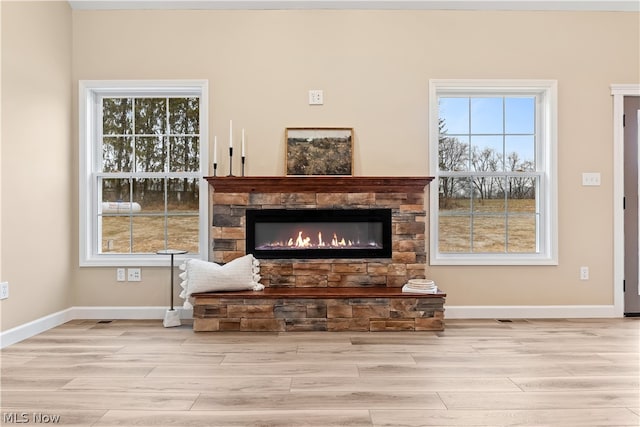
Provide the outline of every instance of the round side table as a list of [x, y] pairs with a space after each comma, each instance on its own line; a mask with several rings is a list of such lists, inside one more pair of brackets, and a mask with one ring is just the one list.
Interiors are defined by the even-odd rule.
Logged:
[[163, 327], [171, 327], [180, 326], [181, 324], [179, 312], [174, 309], [173, 292], [174, 294], [174, 273], [173, 275], [174, 257], [176, 255], [180, 255], [189, 252], [185, 250], [168, 249], [156, 251], [156, 254], [161, 255], [170, 255], [170, 307], [165, 314], [165, 317], [163, 323]]

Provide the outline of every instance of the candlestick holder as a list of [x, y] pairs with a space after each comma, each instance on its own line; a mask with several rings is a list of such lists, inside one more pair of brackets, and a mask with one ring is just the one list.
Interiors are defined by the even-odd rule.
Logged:
[[241, 170], [241, 176], [244, 177], [245, 175], [245, 157], [246, 156], [242, 155], [241, 160], [242, 169]]
[[233, 154], [233, 147], [229, 147], [229, 166], [230, 164], [229, 171], [229, 175], [227, 176], [234, 176], [232, 172], [232, 168], [233, 160], [232, 162]]
[[213, 175], [214, 177], [217, 176], [217, 164], [215, 161], [213, 164]]

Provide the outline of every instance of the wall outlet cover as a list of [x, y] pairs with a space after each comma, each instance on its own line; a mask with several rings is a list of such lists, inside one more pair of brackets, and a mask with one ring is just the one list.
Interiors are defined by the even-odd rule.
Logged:
[[128, 277], [127, 281], [134, 281], [136, 282], [141, 281], [141, 272], [140, 268], [129, 268], [127, 271]]
[[0, 300], [3, 299], [7, 299], [9, 296], [9, 283], [7, 282], [1, 282], [0, 285]]

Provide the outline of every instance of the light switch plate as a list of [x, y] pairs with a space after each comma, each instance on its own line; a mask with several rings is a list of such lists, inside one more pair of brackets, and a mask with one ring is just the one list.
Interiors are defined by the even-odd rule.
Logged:
[[587, 172], [582, 174], [582, 185], [585, 186], [600, 186], [601, 184], [601, 177], [600, 173], [596, 172]]

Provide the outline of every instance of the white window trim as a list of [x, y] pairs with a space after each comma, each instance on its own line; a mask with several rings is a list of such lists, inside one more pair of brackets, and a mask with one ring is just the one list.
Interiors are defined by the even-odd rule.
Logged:
[[[158, 95], [165, 96], [172, 93], [199, 95], [201, 99], [200, 114], [200, 171], [193, 177], [202, 178], [207, 173], [208, 163], [208, 80], [80, 80], [79, 85], [79, 245], [79, 263], [80, 267], [103, 266], [166, 266], [168, 261], [167, 257], [154, 254], [98, 254], [96, 246], [98, 227], [97, 185], [93, 178], [94, 166], [98, 161], [95, 157], [95, 151], [90, 144], [97, 139], [98, 127], [95, 123], [97, 100], [100, 96], [126, 91], [128, 95], [149, 96]], [[208, 217], [208, 184], [204, 180], [200, 183], [199, 192], [199, 254], [181, 256], [187, 258], [208, 259]]]
[[[430, 225], [430, 265], [558, 265], [558, 233], [557, 184], [557, 80], [519, 80], [432, 79], [429, 83], [429, 165], [431, 173], [434, 177], [429, 199]], [[541, 220], [539, 226], [539, 254], [438, 254], [438, 190], [437, 186], [439, 181], [438, 160], [439, 114], [437, 97], [441, 94], [485, 94], [489, 93], [520, 94], [527, 92], [541, 96], [540, 115], [538, 123], [544, 143], [536, 145], [537, 159], [541, 163], [544, 179], [543, 187], [539, 189], [540, 197]]]

